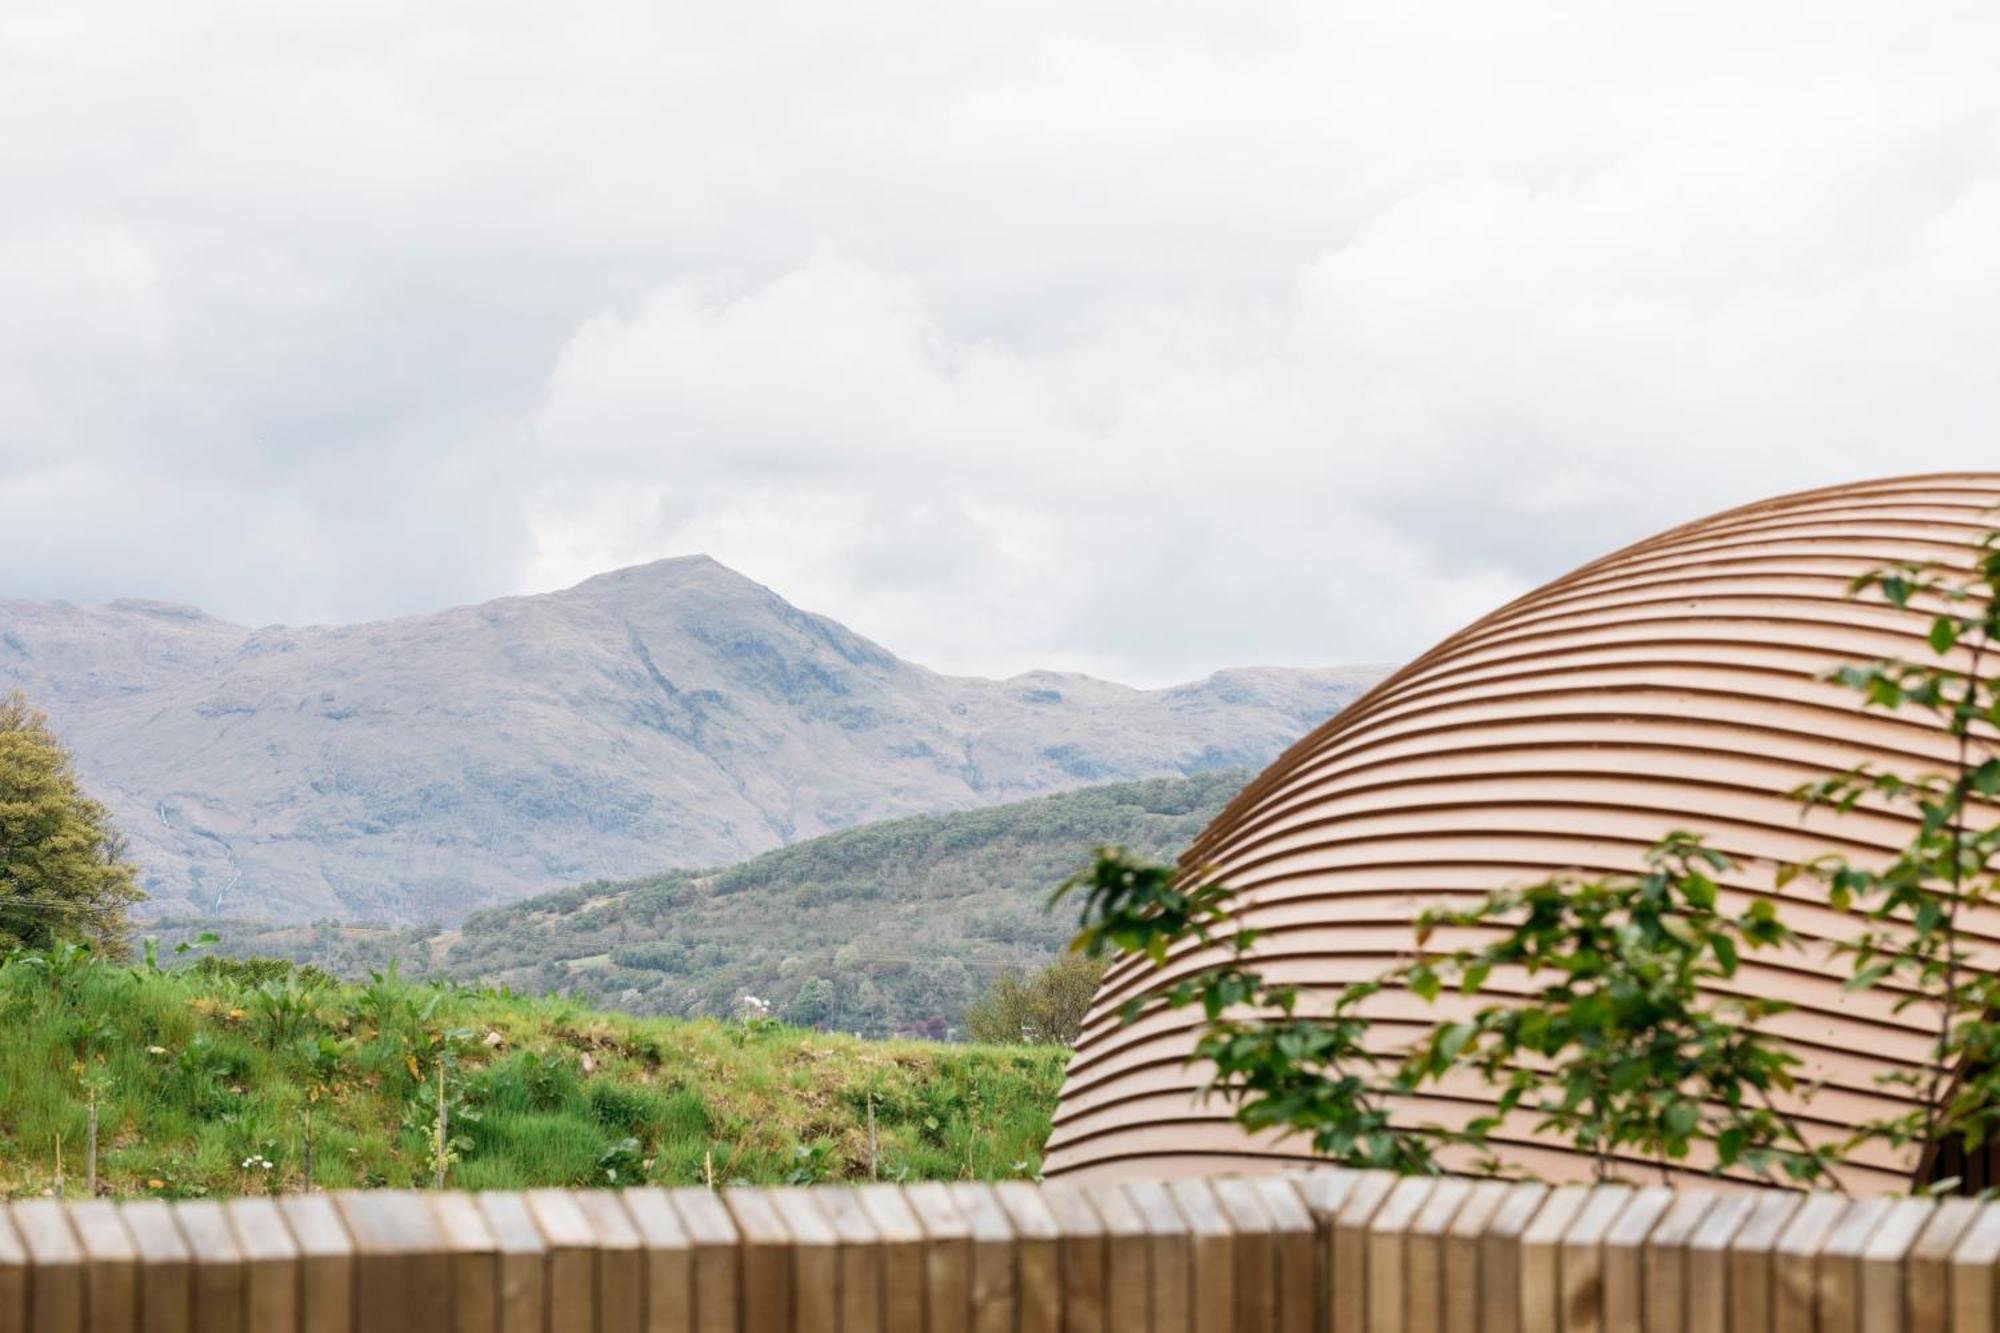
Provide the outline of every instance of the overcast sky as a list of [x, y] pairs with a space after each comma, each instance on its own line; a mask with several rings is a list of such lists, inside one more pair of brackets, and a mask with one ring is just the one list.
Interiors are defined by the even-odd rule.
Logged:
[[177, 599], [250, 623], [363, 619], [560, 586], [620, 564], [701, 550], [927, 665], [988, 675], [1053, 665], [1152, 684], [1235, 665], [1389, 661], [1602, 550], [1726, 505], [1837, 479], [2000, 463], [2000, 18], [1992, 5], [1789, 3], [1346, 4], [641, 2], [12, 0], [0, 6], [0, 596]]

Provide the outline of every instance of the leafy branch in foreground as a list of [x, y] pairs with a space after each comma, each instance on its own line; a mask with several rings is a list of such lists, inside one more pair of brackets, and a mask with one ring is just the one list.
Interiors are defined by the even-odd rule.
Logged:
[[1858, 864], [1842, 854], [1828, 854], [1784, 870], [1784, 880], [1803, 875], [1823, 884], [1832, 907], [1857, 913], [1866, 924], [1858, 936], [1835, 947], [1852, 961], [1848, 989], [1893, 988], [1895, 1013], [1920, 1007], [1931, 1011], [1934, 1035], [1924, 1067], [1883, 1077], [1911, 1098], [1909, 1109], [1858, 1125], [1854, 1137], [1924, 1145], [1917, 1179], [1933, 1177], [1942, 1145], [1955, 1140], [1971, 1152], [1994, 1135], [2000, 1110], [2000, 979], [1974, 965], [1960, 928], [1966, 914], [1992, 905], [2000, 837], [1993, 801], [2000, 795], [2000, 760], [1992, 752], [2000, 717], [2000, 682], [1988, 674], [2000, 634], [2000, 531], [1980, 540], [1969, 565], [1899, 564], [1870, 572], [1853, 582], [1852, 594], [1875, 593], [1896, 608], [1929, 615], [1927, 641], [1937, 661], [1886, 660], [1842, 667], [1828, 678], [1860, 694], [1865, 706], [1891, 711], [1911, 708], [1936, 717], [1950, 740], [1950, 767], [1942, 772], [1907, 775], [1861, 767], [1800, 788], [1794, 793], [1807, 807], [1847, 812], [1858, 806], [1909, 810], [1917, 816], [1916, 835], [1887, 865]]
[[[1390, 1099], [1411, 1093], [1410, 1066], [1400, 1055], [1370, 1050], [1362, 1004], [1382, 988], [1371, 982], [1340, 988], [1326, 1014], [1301, 1013], [1299, 988], [1271, 983], [1249, 964], [1259, 932], [1233, 928], [1222, 941], [1231, 961], [1199, 969], [1160, 988], [1143, 989], [1121, 1007], [1126, 1023], [1159, 1004], [1171, 1010], [1200, 1005], [1205, 1022], [1190, 1060], [1214, 1065], [1213, 1089], [1235, 1103], [1235, 1119], [1253, 1131], [1281, 1129], [1307, 1133], [1316, 1151], [1344, 1165], [1416, 1173], [1436, 1170], [1433, 1129], [1395, 1124]], [[1164, 866], [1137, 862], [1118, 847], [1101, 848], [1092, 864], [1058, 889], [1052, 902], [1082, 895], [1081, 929], [1072, 948], [1090, 957], [1135, 956], [1165, 967], [1176, 947], [1214, 944], [1231, 919], [1232, 890]]]
[[1468, 910], [1428, 910], [1416, 923], [1419, 945], [1443, 929], [1501, 931], [1497, 939], [1400, 969], [1400, 979], [1419, 995], [1434, 999], [1448, 983], [1471, 995], [1502, 977], [1522, 987], [1518, 994], [1436, 1027], [1412, 1057], [1420, 1080], [1436, 1082], [1465, 1069], [1499, 1092], [1493, 1111], [1470, 1122], [1458, 1137], [1491, 1156], [1489, 1138], [1517, 1108], [1537, 1114], [1536, 1132], [1565, 1140], [1592, 1159], [1598, 1180], [1612, 1179], [1617, 1158], [1654, 1160], [1663, 1176], [1699, 1148], [1714, 1170], [1742, 1169], [1799, 1183], [1824, 1177], [1832, 1152], [1810, 1142], [1776, 1095], [1796, 1095], [1798, 1058], [1758, 1031], [1756, 1024], [1792, 1007], [1779, 1000], [1724, 995], [1712, 988], [1737, 976], [1744, 952], [1796, 945], [1767, 898], [1753, 898], [1741, 912], [1723, 911], [1717, 878], [1731, 863], [1695, 836], [1675, 832], [1649, 851], [1644, 876], [1586, 879], [1565, 875], [1491, 894]]

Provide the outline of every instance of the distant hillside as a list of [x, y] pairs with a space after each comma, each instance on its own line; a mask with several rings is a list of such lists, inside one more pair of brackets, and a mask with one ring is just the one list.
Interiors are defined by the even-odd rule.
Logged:
[[361, 626], [247, 629], [171, 604], [0, 602], [0, 689], [19, 687], [48, 712], [133, 844], [155, 915], [195, 913], [293, 922], [329, 918], [411, 924], [586, 880], [730, 862], [819, 834], [896, 816], [975, 808], [1094, 783], [1260, 765], [1379, 678], [1377, 669], [1230, 670], [1189, 686], [1143, 691], [1078, 675], [1034, 673], [1003, 681], [948, 677], [925, 669], [701, 556], [621, 570], [560, 591]]
[[519, 990], [573, 990], [597, 1003], [640, 1014], [727, 1016], [741, 993], [757, 995], [789, 1021], [873, 1035], [957, 1027], [965, 1007], [997, 968], [1046, 962], [1072, 935], [1072, 920], [1043, 910], [1047, 895], [1101, 843], [1119, 843], [1149, 857], [1169, 858], [1185, 847], [1239, 789], [1247, 774], [1239, 771], [1101, 786], [986, 809], [889, 821], [815, 838], [714, 873], [675, 872], [621, 883], [597, 882], [473, 914], [457, 932], [319, 927], [224, 929], [223, 950], [315, 961], [351, 973], [394, 957], [454, 978], [508, 984]]

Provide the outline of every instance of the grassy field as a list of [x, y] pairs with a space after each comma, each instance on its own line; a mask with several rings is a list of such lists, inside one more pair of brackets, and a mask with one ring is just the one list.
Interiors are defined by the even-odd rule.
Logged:
[[448, 1183], [465, 1188], [637, 1183], [805, 1182], [835, 1179], [992, 1179], [1035, 1174], [1067, 1051], [864, 1041], [770, 1023], [644, 1019], [595, 1011], [573, 1001], [405, 982], [391, 974], [354, 987], [281, 964], [210, 963], [192, 971], [115, 965], [65, 951], [0, 962], [0, 1198], [51, 1189], [59, 1134], [71, 1195], [81, 1194], [88, 1103], [98, 1101], [100, 1188], [115, 1195], [219, 1195], [300, 1188], [309, 1141], [319, 1187], [424, 1185], [432, 1179], [440, 1070], [449, 1116]]

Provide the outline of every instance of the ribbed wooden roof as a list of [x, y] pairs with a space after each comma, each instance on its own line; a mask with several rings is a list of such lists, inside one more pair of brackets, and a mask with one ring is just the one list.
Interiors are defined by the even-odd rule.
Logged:
[[[1411, 948], [1410, 921], [1422, 907], [1565, 871], [1635, 872], [1647, 847], [1675, 828], [1700, 833], [1740, 866], [1724, 883], [1732, 895], [1773, 895], [1775, 866], [1827, 850], [1882, 857], [1907, 842], [1907, 819], [1882, 810], [1803, 817], [1787, 790], [1865, 761], [1911, 773], [1945, 766], [1952, 748], [1938, 725], [1916, 713], [1863, 712], [1852, 692], [1816, 679], [1829, 666], [1884, 657], [1924, 658], [1927, 620], [1845, 592], [1856, 573], [1896, 560], [1966, 561], [2000, 505], [2000, 472], [1883, 480], [1807, 492], [1736, 509], [1662, 534], [1575, 570], [1451, 636], [1294, 746], [1248, 786], [1182, 858], [1237, 890], [1240, 918], [1263, 932], [1259, 964], [1270, 978], [1326, 988], [1375, 976]], [[1049, 1174], [1196, 1174], [1285, 1165], [1310, 1155], [1305, 1140], [1250, 1139], [1221, 1100], [1196, 1098], [1208, 1070], [1186, 1064], [1199, 1016], [1156, 1011], [1125, 1027], [1115, 1012], [1128, 997], [1220, 960], [1215, 952], [1182, 950], [1159, 971], [1130, 959], [1108, 972], [1071, 1062], [1045, 1161]], [[1895, 1014], [1887, 991], [1842, 994], [1839, 968], [1815, 942], [1803, 953], [1751, 955], [1735, 981], [1743, 990], [1786, 997], [1799, 1007], [1772, 1023], [1826, 1084], [1804, 1114], [1815, 1131], [1830, 1136], [1893, 1105], [1876, 1076], [1923, 1065], [1930, 1036], [1922, 1012]], [[1854, 927], [1796, 881], [1783, 896], [1784, 920], [1812, 942], [1851, 935]], [[1376, 1034], [1399, 1045], [1451, 1010], [1395, 991], [1379, 997]], [[1413, 1122], [1460, 1122], [1484, 1111], [1491, 1095], [1476, 1082], [1425, 1096], [1402, 1112]], [[1586, 1163], [1522, 1130], [1500, 1141], [1508, 1156], [1552, 1180], [1582, 1177]], [[1899, 1187], [1907, 1181], [1913, 1154], [1870, 1148], [1847, 1172], [1856, 1189]], [[1966, 925], [2000, 961], [2000, 923], [1989, 914]]]

